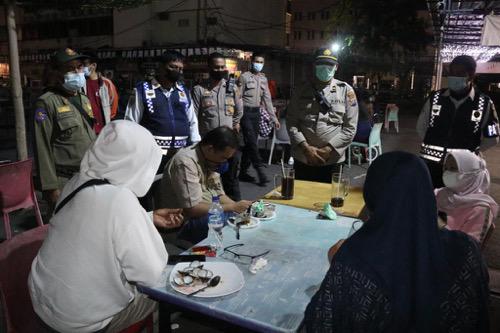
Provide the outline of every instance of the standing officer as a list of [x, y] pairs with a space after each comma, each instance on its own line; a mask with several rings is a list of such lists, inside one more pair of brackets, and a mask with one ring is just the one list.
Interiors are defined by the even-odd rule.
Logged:
[[499, 121], [494, 105], [489, 97], [476, 89], [472, 84], [476, 69], [476, 62], [471, 56], [462, 55], [453, 59], [449, 68], [448, 84], [449, 88], [433, 92], [423, 107], [417, 123], [417, 132], [423, 140], [421, 147], [420, 155], [428, 166], [435, 189], [444, 186], [442, 179], [443, 171], [443, 162], [447, 152], [457, 149], [467, 149], [473, 152], [484, 150], [497, 144], [499, 139]]
[[[137, 122], [150, 131], [162, 150], [162, 161], [156, 174], [162, 174], [166, 164], [179, 149], [200, 141], [197, 119], [194, 111], [189, 92], [182, 83], [183, 65], [184, 56], [177, 51], [168, 51], [163, 54], [161, 61], [164, 67], [164, 75], [156, 80], [152, 78], [138, 83], [135, 89], [135, 96], [129, 101], [125, 115], [125, 119]], [[152, 193], [156, 193], [159, 185], [158, 181], [152, 185], [150, 192], [140, 200], [145, 209], [149, 210], [153, 209]]]
[[49, 204], [51, 210], [57, 201], [64, 185], [73, 174], [79, 172], [80, 164], [82, 158], [87, 149], [95, 139], [95, 134], [93, 130], [93, 118], [91, 104], [87, 97], [81, 93], [86, 81], [85, 80], [82, 61], [85, 57], [68, 48], [55, 52], [44, 72], [44, 85], [47, 91], [36, 101], [34, 126], [35, 132], [35, 150], [38, 173], [41, 187], [45, 198]]
[[297, 88], [292, 97], [287, 115], [287, 125], [292, 144], [292, 154], [295, 160], [296, 179], [300, 179], [330, 183], [332, 172], [337, 171], [339, 163], [345, 160], [345, 151], [352, 141], [356, 131], [358, 116], [358, 106], [356, 96], [353, 88], [344, 82], [334, 79], [334, 75], [338, 66], [337, 58], [330, 49], [321, 48], [316, 53], [314, 66], [315, 74], [313, 81]]
[[271, 96], [266, 76], [262, 72], [265, 60], [263, 54], [255, 53], [252, 57], [252, 64], [251, 71], [244, 72], [239, 79], [238, 85], [241, 89], [244, 109], [243, 116], [241, 120], [241, 128], [245, 144], [242, 153], [241, 169], [239, 178], [243, 181], [254, 182], [254, 178], [248, 174], [248, 169], [252, 163], [256, 171], [259, 178], [259, 185], [264, 186], [269, 181], [263, 171], [262, 161], [259, 153], [257, 140], [258, 138], [260, 118], [260, 108], [263, 103], [267, 112], [277, 129], [281, 126], [275, 114], [271, 98]]
[[[221, 126], [226, 126], [239, 132], [240, 128], [240, 122], [243, 112], [243, 106], [241, 96], [237, 87], [233, 79], [225, 80], [228, 75], [225, 62], [225, 57], [219, 53], [212, 53], [209, 57], [208, 62], [210, 81], [206, 84], [201, 84], [194, 87], [193, 92], [193, 103], [195, 112], [198, 117], [200, 134], [203, 136], [211, 130]], [[241, 196], [237, 175], [239, 167], [240, 155], [237, 151], [224, 167], [218, 171], [220, 171], [225, 192], [229, 197], [235, 201], [241, 201]]]

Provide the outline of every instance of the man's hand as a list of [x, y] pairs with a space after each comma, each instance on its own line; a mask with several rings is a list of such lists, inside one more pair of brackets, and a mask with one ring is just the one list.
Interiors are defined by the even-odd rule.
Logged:
[[240, 124], [238, 123], [239, 124], [235, 124], [233, 129], [238, 133], [240, 132]]
[[329, 249], [328, 254], [328, 259], [330, 263], [335, 255], [338, 251], [345, 241], [345, 239], [341, 239]]
[[318, 154], [322, 157], [325, 162], [330, 158], [332, 150], [333, 150], [331, 146], [328, 145], [322, 148], [317, 150]]
[[279, 120], [276, 120], [274, 123], [274, 125], [277, 130], [280, 129], [281, 126]]
[[308, 164], [315, 166], [322, 165], [325, 163], [325, 159], [319, 154], [319, 149], [313, 146], [307, 145], [309, 144], [304, 144], [302, 147], [303, 151], [308, 162]]
[[234, 203], [231, 208], [231, 210], [237, 213], [241, 213], [247, 210], [250, 206], [252, 203], [252, 201], [244, 200], [240, 200], [242, 201], [234, 202]]
[[155, 226], [159, 228], [170, 229], [176, 228], [182, 225], [184, 218], [182, 214], [182, 209], [173, 209], [164, 208], [158, 209], [153, 211], [153, 222]]
[[46, 197], [49, 202], [51, 205], [55, 205], [60, 196], [61, 192], [59, 189], [56, 189], [52, 190], [47, 190], [46, 193]]

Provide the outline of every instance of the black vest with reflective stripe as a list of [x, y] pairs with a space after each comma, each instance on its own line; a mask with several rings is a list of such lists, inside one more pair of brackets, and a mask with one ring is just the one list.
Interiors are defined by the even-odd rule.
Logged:
[[455, 110], [455, 106], [449, 96], [443, 96], [444, 89], [439, 91], [434, 92], [431, 98], [431, 108], [429, 118], [429, 124], [421, 149], [421, 156], [426, 159], [432, 160], [436, 162], [441, 162], [446, 152], [452, 149], [467, 149], [474, 152], [480, 145], [482, 133], [481, 126], [486, 115], [487, 108], [490, 98], [476, 90], [474, 101], [468, 98]]

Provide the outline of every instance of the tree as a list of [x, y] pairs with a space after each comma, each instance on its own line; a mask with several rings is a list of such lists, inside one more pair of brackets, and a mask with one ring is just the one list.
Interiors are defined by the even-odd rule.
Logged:
[[395, 48], [405, 53], [413, 53], [423, 51], [428, 44], [432, 41], [432, 37], [426, 32], [427, 22], [423, 19], [418, 17], [418, 10], [425, 8], [425, 1], [421, 0], [414, 1], [400, 0], [338, 0], [332, 8], [332, 15], [331, 28], [336, 35], [353, 37], [352, 51], [357, 53], [369, 51], [376, 51], [380, 53], [392, 54]]

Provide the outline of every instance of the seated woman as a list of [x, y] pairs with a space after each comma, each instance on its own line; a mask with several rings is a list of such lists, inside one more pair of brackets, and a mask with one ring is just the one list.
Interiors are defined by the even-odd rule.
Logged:
[[494, 226], [492, 222], [498, 214], [498, 205], [491, 196], [488, 195], [490, 182], [490, 177], [484, 159], [467, 150], [452, 151], [447, 155], [444, 165], [443, 181], [446, 186], [436, 190], [436, 194], [438, 211], [445, 213], [446, 217], [447, 228], [451, 230], [459, 230], [468, 234], [479, 242], [483, 241], [486, 234], [489, 228]]
[[363, 196], [370, 213], [370, 219], [354, 234], [341, 245], [331, 262], [331, 266], [319, 290], [313, 297], [305, 312], [305, 327], [309, 332], [488, 332], [489, 323], [488, 310], [488, 274], [476, 242], [461, 232], [437, 229], [436, 202], [430, 177], [425, 165], [416, 155], [400, 152], [393, 152], [382, 155], [373, 162], [368, 170]]

